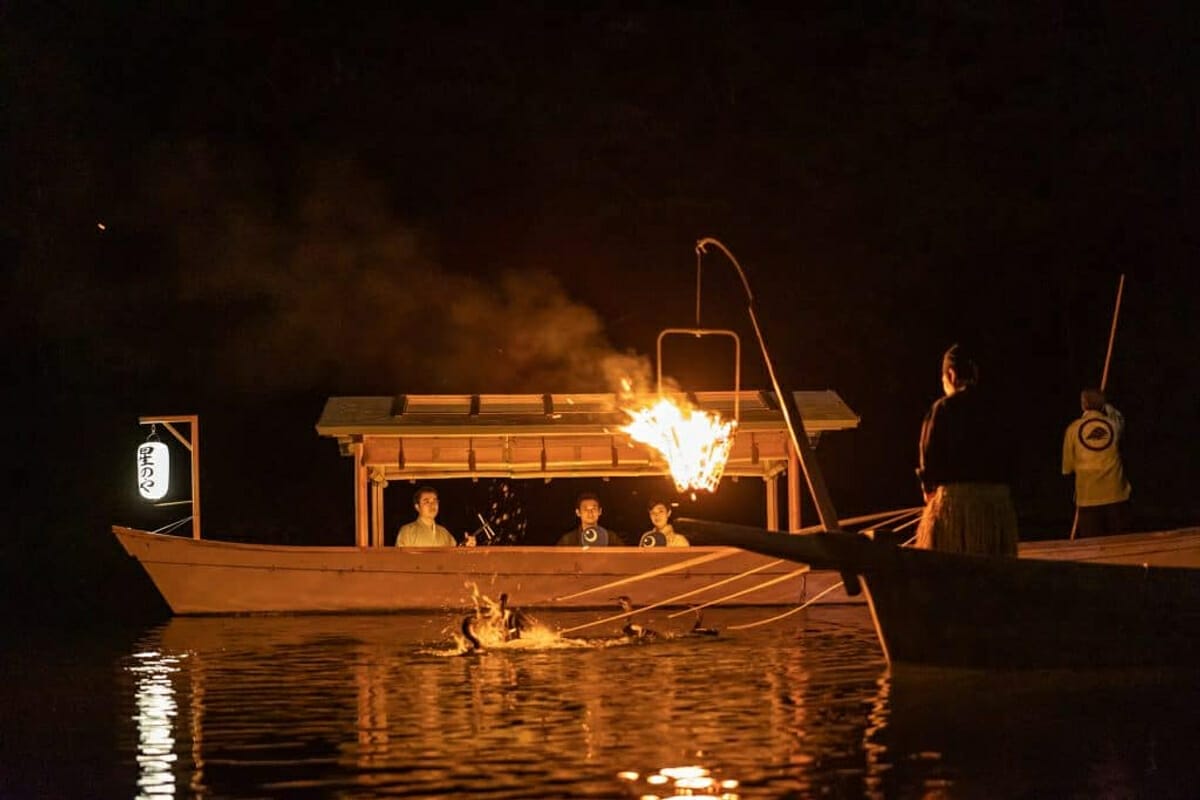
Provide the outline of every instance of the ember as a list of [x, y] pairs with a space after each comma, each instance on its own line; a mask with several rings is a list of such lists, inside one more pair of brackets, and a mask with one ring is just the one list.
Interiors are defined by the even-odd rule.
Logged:
[[624, 408], [632, 421], [621, 429], [632, 438], [656, 449], [667, 462], [678, 491], [696, 490], [715, 491], [724, 470], [732, 445], [736, 422], [724, 420], [718, 414], [695, 409], [685, 409], [664, 395], [650, 406], [638, 409]]

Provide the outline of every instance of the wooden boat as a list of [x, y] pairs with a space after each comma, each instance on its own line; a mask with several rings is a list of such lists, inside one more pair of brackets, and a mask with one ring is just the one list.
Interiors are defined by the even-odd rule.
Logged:
[[1020, 556], [1024, 558], [1151, 566], [1200, 568], [1200, 527], [1174, 530], [1139, 533], [1071, 540], [1066, 539], [1024, 543], [1020, 544]]
[[463, 548], [402, 548], [316, 547], [257, 545], [191, 539], [114, 526], [114, 533], [128, 553], [139, 560], [175, 614], [386, 612], [469, 608], [474, 587], [493, 598], [503, 591], [524, 608], [612, 608], [615, 595], [629, 594], [641, 604], [658, 603], [681, 606], [744, 592], [724, 602], [737, 605], [793, 605], [837, 582], [837, 574], [800, 571], [795, 564], [730, 548], [571, 548], [514, 546]]
[[[354, 456], [355, 546], [313, 547], [235, 543], [201, 538], [198, 489], [199, 425], [195, 417], [145, 417], [142, 422], [163, 424], [192, 450], [192, 537], [185, 537], [116, 526], [112, 530], [126, 551], [141, 563], [175, 614], [382, 612], [470, 607], [473, 584], [485, 593], [505, 591], [524, 607], [589, 608], [610, 606], [614, 594], [630, 594], [641, 604], [793, 605], [819, 596], [821, 602], [862, 602], [838, 587], [838, 572], [803, 569], [792, 563], [719, 546], [680, 548], [602, 548], [508, 547], [400, 549], [387, 545], [381, 523], [387, 483], [453, 477], [636, 477], [665, 473], [665, 466], [654, 454], [619, 435], [621, 416], [612, 395], [407, 396], [398, 398], [330, 398], [316, 427], [319, 433], [336, 439], [344, 453]], [[779, 526], [779, 478], [785, 476], [788, 530], [799, 533], [822, 529], [799, 527], [799, 466], [784, 423], [770, 393], [699, 393], [691, 398], [697, 405], [730, 413], [736, 401], [743, 420], [725, 475], [762, 479], [768, 527]], [[1022, 544], [1022, 556], [1200, 567], [1200, 535], [1155, 534]], [[824, 432], [853, 428], [859, 420], [833, 392], [796, 392], [795, 398], [813, 442]], [[192, 426], [186, 438], [173, 428], [182, 421]], [[694, 544], [719, 545], [694, 535]]]
[[[836, 570], [797, 571], [796, 564], [717, 546], [684, 548], [606, 548], [502, 547], [417, 549], [262, 545], [195, 539], [116, 526], [112, 529], [125, 550], [142, 564], [175, 614], [298, 613], [368, 612], [461, 608], [471, 605], [472, 584], [485, 593], [507, 592], [524, 606], [544, 608], [591, 608], [610, 605], [615, 594], [630, 594], [645, 604], [687, 605], [731, 596], [724, 604], [775, 605], [800, 603], [829, 589], [841, 579]], [[1200, 529], [1132, 535], [1097, 540], [1059, 541], [1022, 544], [1021, 555], [1029, 558], [1200, 567]], [[825, 602], [862, 602], [836, 588], [821, 598]]]
[[[1194, 559], [1200, 528], [1117, 538], [1109, 554], [1116, 562], [1096, 557], [1106, 549], [1105, 542], [1082, 540], [1092, 554], [1087, 560], [1064, 559], [1075, 543], [1042, 549], [1040, 558], [1002, 558], [955, 554], [908, 548], [860, 534], [834, 532], [791, 537], [736, 525], [688, 520], [686, 524], [712, 541], [841, 573], [851, 593], [860, 588], [867, 600], [883, 650], [890, 663], [996, 668], [1042, 668], [1200, 664], [1200, 567]], [[1151, 566], [1156, 542], [1165, 559], [1185, 566]]]
[[[396, 483], [406, 503], [414, 481], [429, 482], [452, 478], [630, 478], [668, 475], [668, 467], [657, 454], [620, 433], [628, 419], [612, 394], [537, 394], [529, 395], [419, 395], [329, 398], [316, 427], [319, 434], [335, 439], [352, 464], [355, 504], [354, 545], [313, 547], [242, 544], [202, 538], [198, 500], [199, 440], [196, 417], [142, 417], [143, 424], [162, 424], [191, 450], [193, 491], [192, 537], [113, 526], [114, 534], [129, 555], [139, 560], [174, 614], [404, 611], [470, 607], [473, 584], [484, 593], [504, 591], [522, 607], [559, 608], [610, 607], [615, 594], [629, 594], [640, 604], [685, 605], [712, 602], [736, 605], [796, 604], [838, 583], [836, 574], [814, 574], [791, 563], [722, 547], [658, 548], [621, 547], [592, 549], [547, 547], [395, 548], [393, 531], [384, 531], [384, 504], [389, 483]], [[725, 470], [726, 477], [763, 480], [767, 527], [780, 527], [780, 498], [786, 479], [787, 527], [800, 529], [799, 460], [773, 393], [740, 391], [693, 393], [687, 399], [696, 407], [739, 417], [739, 432]], [[794, 392], [794, 402], [805, 414], [810, 444], [824, 433], [857, 427], [858, 418], [833, 391]], [[835, 592], [825, 596], [829, 601], [851, 599]], [[174, 427], [182, 422], [191, 427], [186, 436]]]

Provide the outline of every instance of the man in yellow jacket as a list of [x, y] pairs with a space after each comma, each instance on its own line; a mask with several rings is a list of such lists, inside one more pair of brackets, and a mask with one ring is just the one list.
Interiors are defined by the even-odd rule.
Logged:
[[1082, 537], [1122, 533], [1129, 526], [1131, 486], [1125, 476], [1119, 448], [1124, 426], [1124, 419], [1118, 410], [1106, 402], [1104, 394], [1097, 389], [1085, 389], [1081, 394], [1082, 416], [1070, 424], [1065, 433], [1063, 443], [1062, 474], [1075, 474], [1075, 499], [1078, 515], [1077, 534]]

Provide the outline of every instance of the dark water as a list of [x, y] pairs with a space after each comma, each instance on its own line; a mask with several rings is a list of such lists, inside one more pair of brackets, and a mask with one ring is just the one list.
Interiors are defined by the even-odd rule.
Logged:
[[[683, 787], [647, 780], [664, 769], [691, 766], [707, 771], [713, 787], [690, 792], [731, 797], [1194, 797], [1200, 773], [1200, 693], [1194, 675], [1152, 672], [1000, 673], [885, 668], [863, 607], [820, 607], [764, 627], [730, 630], [766, 615], [756, 610], [712, 611], [704, 620], [722, 635], [628, 644], [615, 638], [617, 622], [577, 631], [583, 642], [543, 641], [457, 656], [451, 616], [180, 618], [129, 637], [13, 639], [5, 643], [1, 680], [0, 797], [432, 797], [531, 798], [672, 796]], [[685, 630], [691, 621], [655, 610], [648, 621], [662, 632]], [[558, 630], [597, 618], [597, 613], [543, 615]]]

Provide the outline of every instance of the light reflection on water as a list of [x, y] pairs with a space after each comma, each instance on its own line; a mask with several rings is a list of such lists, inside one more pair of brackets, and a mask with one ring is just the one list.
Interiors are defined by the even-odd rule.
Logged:
[[[1160, 797], [1196, 778], [1170, 741], [1196, 742], [1196, 722], [1168, 722], [1137, 711], [1167, 690], [1161, 676], [1079, 676], [904, 670], [887, 672], [862, 606], [813, 608], [785, 624], [702, 637], [624, 644], [608, 630], [572, 646], [497, 648], [484, 653], [455, 654], [456, 615], [178, 618], [147, 633], [123, 663], [133, 728], [122, 732], [127, 758], [138, 762], [140, 795], [287, 796], [665, 797], [684, 792], [730, 798], [782, 797], [1009, 796], [1052, 784], [1055, 796], [1154, 786]], [[718, 628], [755, 619], [764, 611], [712, 609], [705, 622]], [[1088, 733], [1113, 719], [1097, 702], [1134, 726], [1098, 743]], [[542, 621], [561, 630], [589, 619], [585, 611], [544, 615]], [[1172, 767], [1156, 775], [1147, 766], [1150, 753]], [[1047, 748], [1070, 758], [1047, 758]]]
[[138, 797], [169, 797], [175, 794], [175, 778], [172, 768], [177, 757], [174, 751], [175, 742], [173, 732], [177, 708], [170, 674], [179, 671], [179, 658], [152, 651], [133, 653], [129, 671], [134, 677], [137, 712], [135, 718], [138, 735], [137, 761], [139, 766]]

